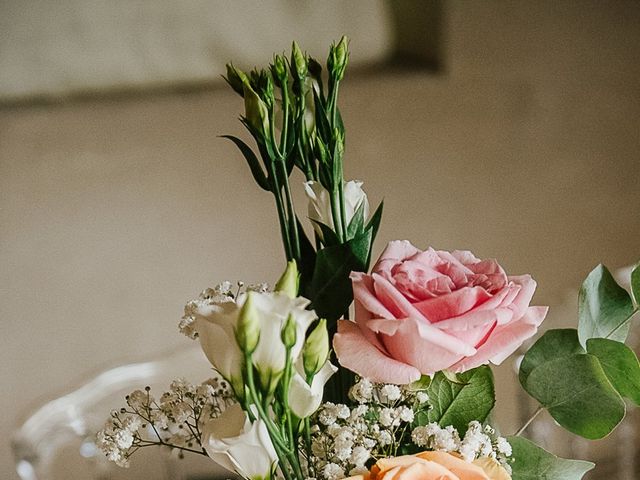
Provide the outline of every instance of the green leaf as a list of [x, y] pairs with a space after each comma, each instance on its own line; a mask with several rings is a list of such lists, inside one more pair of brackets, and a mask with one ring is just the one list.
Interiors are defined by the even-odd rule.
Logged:
[[[374, 213], [371, 217], [365, 228], [365, 231], [371, 231], [371, 246], [372, 247], [377, 235], [382, 216], [384, 205], [383, 200], [379, 205]], [[365, 271], [366, 269], [367, 271], [371, 260], [371, 247], [369, 253], [367, 258]]]
[[507, 437], [513, 449], [512, 480], [581, 480], [586, 473], [594, 468], [596, 464], [586, 461], [562, 459], [550, 453], [526, 439], [522, 437]]
[[632, 295], [635, 301], [636, 308], [640, 307], [640, 263], [635, 266], [635, 267], [632, 271], [631, 276], [630, 283]]
[[316, 252], [313, 246], [307, 236], [300, 221], [296, 215], [296, 222], [298, 231], [298, 235], [300, 243], [301, 257], [299, 260], [298, 265], [301, 275], [300, 282], [300, 291], [303, 296], [308, 297], [308, 291], [310, 287], [315, 267], [316, 256]]
[[343, 315], [353, 300], [351, 281], [349, 277], [351, 271], [366, 271], [366, 260], [369, 254], [371, 242], [371, 231], [366, 231], [361, 235], [343, 244], [327, 247], [318, 251], [315, 266], [310, 292], [312, 303], [312, 307], [320, 317], [325, 318], [330, 322], [335, 321]]
[[431, 383], [431, 378], [427, 375], [422, 375], [419, 379], [413, 382], [406, 386], [407, 389], [411, 391], [422, 391], [427, 389]]
[[364, 201], [361, 201], [352, 218], [348, 225], [347, 232], [347, 239], [350, 239], [362, 233], [365, 220], [364, 215]]
[[335, 232], [327, 225], [321, 222], [311, 219], [310, 220], [312, 223], [318, 226], [322, 233], [322, 241], [325, 246], [332, 246], [340, 244], [340, 242]]
[[598, 265], [586, 278], [581, 288], [579, 296], [579, 323], [578, 330], [580, 342], [584, 347], [588, 338], [607, 338], [623, 342], [627, 339], [629, 328], [628, 320], [634, 311], [631, 299], [626, 291], [616, 283], [608, 269], [602, 265]]
[[235, 136], [227, 135], [222, 135], [221, 137], [231, 140], [240, 150], [247, 162], [254, 178], [257, 184], [263, 189], [269, 191], [271, 190], [268, 180], [258, 159], [250, 147], [243, 141]]
[[530, 373], [537, 367], [548, 361], [578, 353], [586, 353], [578, 341], [578, 333], [576, 329], [556, 329], [549, 330], [535, 342], [533, 346], [526, 352], [519, 369], [519, 381], [524, 388], [526, 381]]
[[463, 436], [470, 421], [475, 420], [483, 422], [494, 407], [495, 401], [495, 392], [492, 372], [488, 366], [482, 366], [460, 374], [456, 375], [457, 383], [452, 382], [441, 372], [436, 373], [427, 391], [432, 407], [426, 414], [427, 422], [436, 422], [443, 426], [453, 425]]
[[587, 340], [587, 352], [598, 358], [605, 374], [613, 386], [621, 396], [628, 398], [633, 401], [636, 405], [640, 406], [640, 364], [634, 351], [624, 344], [613, 340], [596, 338]]
[[625, 403], [608, 380], [597, 358], [589, 354], [574, 354], [545, 362], [531, 371], [524, 386], [525, 390], [544, 406], [554, 419], [567, 430], [588, 439], [599, 439], [609, 434], [625, 416]]

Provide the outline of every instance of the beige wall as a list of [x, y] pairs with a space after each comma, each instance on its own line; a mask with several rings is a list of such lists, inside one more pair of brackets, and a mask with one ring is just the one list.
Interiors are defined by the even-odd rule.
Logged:
[[[498, 257], [510, 273], [531, 272], [540, 284], [535, 303], [553, 306], [548, 324], [555, 326], [574, 320], [558, 317], [567, 294], [598, 261], [618, 268], [640, 258], [640, 166], [640, 74], [637, 59], [640, 53], [639, 10], [637, 3], [557, 2], [521, 2], [452, 2], [447, 12], [447, 75], [435, 77], [423, 73], [351, 75], [343, 90], [344, 115], [348, 130], [346, 176], [363, 179], [373, 202], [385, 198], [385, 215], [376, 251], [392, 238], [407, 238], [422, 247], [469, 248], [481, 256]], [[233, 147], [215, 135], [243, 132], [236, 118], [242, 106], [239, 99], [225, 90], [179, 95], [0, 110], [0, 316], [2, 320], [0, 422], [0, 476], [14, 479], [6, 436], [26, 408], [107, 365], [160, 352], [186, 343], [175, 329], [184, 302], [203, 288], [221, 279], [272, 280], [283, 265], [271, 199], [252, 184], [246, 166]], [[515, 424], [510, 371], [501, 370], [500, 396], [507, 434]]]

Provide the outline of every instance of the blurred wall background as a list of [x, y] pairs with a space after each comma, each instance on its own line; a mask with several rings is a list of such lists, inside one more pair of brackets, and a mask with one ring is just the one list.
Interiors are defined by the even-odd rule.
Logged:
[[[484, 257], [497, 257], [510, 273], [531, 273], [540, 283], [534, 303], [552, 306], [547, 327], [574, 323], [573, 296], [582, 278], [598, 261], [617, 269], [640, 258], [640, 63], [640, 4], [634, 1], [499, 2], [386, 2], [214, 2], [26, 2], [0, 1], [0, 276], [1, 366], [0, 470], [2, 478], [16, 478], [9, 447], [10, 431], [35, 407], [108, 366], [159, 354], [186, 344], [175, 328], [184, 302], [221, 279], [274, 280], [284, 263], [270, 197], [255, 187], [239, 154], [217, 134], [243, 134], [237, 117], [242, 110], [241, 100], [214, 78], [228, 59], [245, 68], [266, 62], [274, 51], [288, 50], [292, 38], [320, 58], [330, 41], [347, 32], [352, 38], [353, 66], [342, 91], [343, 113], [348, 130], [346, 177], [362, 179], [373, 203], [385, 198], [385, 215], [376, 250], [393, 238], [408, 238], [421, 247], [467, 248]], [[518, 425], [515, 379], [509, 364], [499, 370], [499, 413], [506, 434]]]

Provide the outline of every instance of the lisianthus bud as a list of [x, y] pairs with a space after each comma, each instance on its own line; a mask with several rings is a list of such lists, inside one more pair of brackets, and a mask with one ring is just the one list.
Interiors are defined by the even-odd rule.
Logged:
[[284, 59], [281, 55], [275, 55], [273, 63], [270, 67], [273, 76], [279, 86], [286, 85], [287, 79], [287, 67], [286, 63]]
[[348, 61], [348, 40], [346, 36], [343, 36], [339, 43], [331, 46], [327, 64], [330, 75], [337, 81], [342, 80]]
[[287, 349], [292, 348], [296, 344], [297, 336], [297, 328], [296, 323], [294, 317], [290, 314], [287, 319], [283, 328], [281, 332], [281, 338], [282, 342]]
[[236, 68], [233, 64], [230, 63], [226, 65], [227, 75], [225, 79], [236, 93], [244, 97], [244, 84], [248, 82], [248, 78], [245, 73], [241, 70]]
[[327, 360], [329, 355], [329, 341], [327, 328], [325, 319], [320, 319], [317, 325], [309, 335], [306, 340], [303, 349], [303, 363], [305, 373], [309, 376], [315, 375], [323, 366]]
[[289, 260], [285, 271], [275, 285], [275, 291], [284, 293], [291, 298], [297, 297], [299, 288], [299, 275], [296, 262], [295, 260]]
[[235, 330], [235, 337], [238, 344], [242, 351], [249, 354], [253, 353], [257, 347], [260, 336], [260, 323], [259, 314], [254, 304], [253, 298], [256, 292], [248, 292], [247, 297], [239, 313], [238, 320]]
[[308, 69], [308, 65], [305, 56], [295, 41], [292, 44], [292, 51], [291, 56], [292, 64], [294, 68], [294, 72], [296, 77], [299, 82], [303, 82], [307, 75]]
[[245, 115], [249, 125], [259, 132], [265, 137], [267, 138], [270, 130], [269, 121], [269, 114], [268, 107], [249, 84], [247, 81], [244, 85]]

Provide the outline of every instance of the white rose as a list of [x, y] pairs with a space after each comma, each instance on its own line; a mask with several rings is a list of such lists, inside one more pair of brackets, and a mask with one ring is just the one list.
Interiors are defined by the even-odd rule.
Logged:
[[225, 468], [238, 474], [247, 479], [269, 479], [276, 463], [278, 458], [265, 425], [261, 420], [251, 422], [238, 403], [230, 407], [220, 416], [207, 422], [202, 428], [202, 446], [210, 457], [217, 463]]

